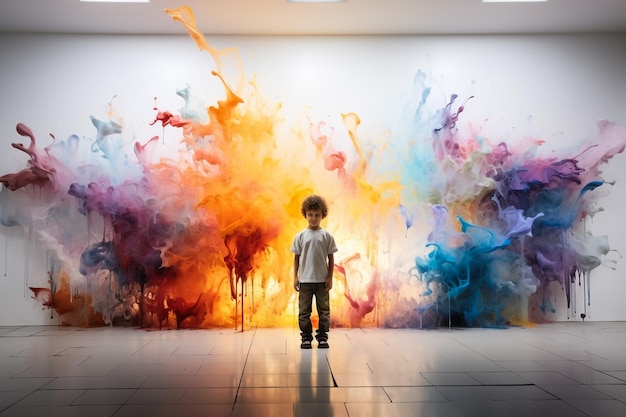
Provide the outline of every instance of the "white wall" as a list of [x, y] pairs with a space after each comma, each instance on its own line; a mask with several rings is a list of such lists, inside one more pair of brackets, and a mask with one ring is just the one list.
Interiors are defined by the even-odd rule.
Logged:
[[[390, 127], [407, 95], [411, 95], [414, 75], [420, 68], [432, 77], [433, 90], [442, 104], [452, 92], [462, 97], [475, 96], [461, 120], [485, 125], [485, 131], [511, 137], [521, 132], [542, 136], [554, 150], [573, 141], [586, 141], [596, 133], [596, 120], [606, 118], [626, 127], [626, 34], [616, 35], [388, 37], [213, 37], [208, 41], [218, 48], [237, 47], [242, 57], [246, 80], [256, 74], [261, 93], [282, 102], [287, 126], [306, 105], [322, 116], [350, 112], [359, 114], [365, 132]], [[72, 134], [87, 136], [95, 134], [89, 115], [104, 115], [112, 98], [139, 141], [163, 133], [160, 127], [147, 125], [154, 119], [153, 98], [158, 97], [160, 108], [178, 109], [182, 103], [174, 92], [189, 83], [196, 96], [221, 98], [223, 92], [209, 72], [214, 68], [209, 55], [200, 52], [190, 37], [20, 35], [0, 35], [0, 87], [2, 106], [0, 117], [0, 175], [25, 168], [26, 156], [10, 147], [10, 142], [23, 141], [14, 131], [18, 121], [30, 126], [40, 140], [47, 140], [48, 132], [63, 140]], [[47, 278], [45, 252], [26, 244], [23, 230], [0, 226], [0, 325], [57, 323], [25, 290], [25, 285], [45, 286]], [[618, 181], [601, 203], [606, 208], [589, 226], [595, 235], [608, 234], [612, 248], [626, 255], [626, 222], [622, 220], [626, 179], [625, 155], [618, 155], [605, 170], [605, 179]], [[600, 267], [592, 272], [592, 303], [587, 313], [590, 320], [626, 320], [626, 280], [623, 275], [626, 259], [619, 260], [616, 270]], [[563, 307], [556, 319], [568, 319]]]

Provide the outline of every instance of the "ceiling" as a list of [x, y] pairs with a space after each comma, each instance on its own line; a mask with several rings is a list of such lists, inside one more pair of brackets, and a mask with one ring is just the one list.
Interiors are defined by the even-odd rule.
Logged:
[[396, 35], [419, 34], [488, 34], [626, 32], [626, 0], [550, 0], [545, 3], [483, 3], [479, 0], [350, 0], [334, 4], [296, 4], [281, 0], [151, 0], [150, 4], [128, 3], [85, 3], [78, 0], [1, 0], [0, 32], [131, 34], [186, 34], [184, 27], [173, 21], [163, 10], [187, 4], [193, 9], [199, 29], [207, 35]]

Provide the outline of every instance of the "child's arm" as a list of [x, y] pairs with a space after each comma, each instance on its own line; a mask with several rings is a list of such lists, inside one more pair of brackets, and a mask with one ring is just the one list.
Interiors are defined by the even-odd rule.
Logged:
[[329, 254], [328, 257], [328, 270], [327, 277], [325, 283], [325, 289], [329, 292], [332, 288], [333, 282], [332, 282], [334, 270], [334, 254]]
[[294, 255], [294, 289], [297, 291], [301, 290], [300, 289], [300, 283], [298, 278], [299, 266], [299, 261], [300, 255], [295, 254], [297, 255]]

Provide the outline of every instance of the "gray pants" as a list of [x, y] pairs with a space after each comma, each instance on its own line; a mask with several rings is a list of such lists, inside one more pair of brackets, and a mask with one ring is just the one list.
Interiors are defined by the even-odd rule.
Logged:
[[316, 303], [316, 307], [319, 319], [319, 327], [316, 333], [316, 338], [318, 341], [323, 340], [327, 340], [327, 334], [330, 329], [330, 305], [329, 292], [325, 288], [325, 283], [301, 283], [299, 294], [299, 326], [301, 333], [302, 340], [313, 341], [312, 331], [313, 332], [312, 324], [310, 319], [312, 311], [313, 297], [315, 297]]

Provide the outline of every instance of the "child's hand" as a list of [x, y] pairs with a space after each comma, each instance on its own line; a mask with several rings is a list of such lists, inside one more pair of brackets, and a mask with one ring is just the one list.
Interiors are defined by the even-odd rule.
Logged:
[[294, 282], [294, 287], [295, 291], [299, 292], [300, 290], [300, 284], [299, 280], [295, 279]]
[[332, 289], [333, 282], [332, 284], [332, 278], [325, 280], [325, 288], [328, 292], [329, 291]]

